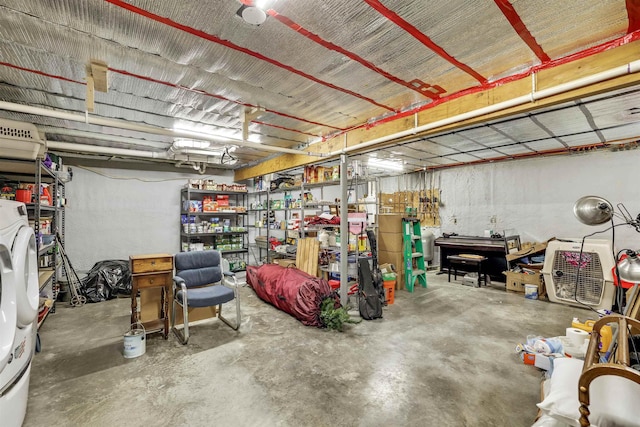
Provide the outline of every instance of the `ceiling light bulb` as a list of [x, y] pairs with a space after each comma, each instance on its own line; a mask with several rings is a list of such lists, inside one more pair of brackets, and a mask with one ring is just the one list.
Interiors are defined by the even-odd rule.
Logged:
[[241, 11], [240, 14], [244, 21], [252, 25], [256, 25], [256, 26], [260, 25], [265, 22], [267, 16], [265, 12], [257, 7], [253, 6], [244, 6]]

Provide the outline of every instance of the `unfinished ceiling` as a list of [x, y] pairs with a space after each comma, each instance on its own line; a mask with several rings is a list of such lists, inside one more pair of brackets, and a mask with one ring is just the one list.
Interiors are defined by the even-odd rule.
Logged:
[[[51, 151], [174, 162], [187, 165], [206, 164], [235, 169], [258, 163], [280, 153], [315, 153], [314, 146], [342, 138], [355, 129], [366, 129], [455, 100], [465, 94], [477, 93], [561, 64], [635, 42], [640, 36], [640, 2], [633, 0], [510, 1], [506, 0], [358, 1], [325, 0], [202, 1], [104, 0], [0, 0], [0, 117], [34, 124], [46, 135]], [[541, 110], [514, 115], [455, 130], [399, 138], [382, 150], [374, 144], [357, 152], [375, 151], [378, 158], [391, 159], [406, 171], [569, 151], [607, 144], [626, 143], [640, 138], [640, 87], [631, 87], [551, 105]], [[261, 6], [266, 18], [259, 26], [248, 23], [241, 15], [246, 7]], [[106, 64], [106, 78], [100, 76], [100, 61]]]

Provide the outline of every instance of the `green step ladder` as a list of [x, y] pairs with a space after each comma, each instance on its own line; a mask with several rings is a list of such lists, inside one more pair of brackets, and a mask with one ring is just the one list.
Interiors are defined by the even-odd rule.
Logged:
[[416, 280], [420, 282], [421, 286], [427, 288], [427, 281], [422, 240], [421, 236], [420, 221], [416, 218], [402, 218], [403, 233], [404, 263], [406, 289], [410, 292], [413, 292]]

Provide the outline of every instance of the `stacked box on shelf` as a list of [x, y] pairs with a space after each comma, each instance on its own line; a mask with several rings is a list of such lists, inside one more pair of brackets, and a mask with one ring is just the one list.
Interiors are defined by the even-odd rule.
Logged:
[[215, 195], [215, 201], [217, 202], [217, 206], [220, 208], [230, 207], [229, 199], [229, 195]]
[[213, 200], [213, 196], [203, 196], [202, 205], [203, 211], [206, 212], [213, 212], [217, 211], [218, 204], [217, 202]]

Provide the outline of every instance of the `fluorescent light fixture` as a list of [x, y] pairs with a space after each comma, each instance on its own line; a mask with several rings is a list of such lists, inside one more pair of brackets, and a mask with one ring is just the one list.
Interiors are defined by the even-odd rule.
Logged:
[[382, 169], [394, 171], [403, 171], [404, 167], [401, 161], [386, 160], [371, 158], [369, 158], [368, 162], [368, 166], [373, 169]]
[[[179, 139], [190, 139], [210, 141], [212, 138], [216, 139], [216, 142], [225, 144], [234, 142], [233, 135], [230, 131], [223, 134], [219, 133], [222, 129], [212, 128], [209, 126], [204, 126], [200, 125], [196, 126], [185, 126], [177, 124], [172, 127], [172, 130], [176, 132], [175, 136]], [[214, 129], [218, 133], [213, 133]]]
[[209, 141], [194, 140], [184, 139], [179, 139], [174, 141], [173, 145], [176, 147], [181, 148], [193, 148], [202, 149], [207, 148], [211, 145]]
[[265, 10], [268, 6], [270, 2], [269, 0], [256, 0], [254, 3], [255, 7], [259, 8], [260, 9]]

